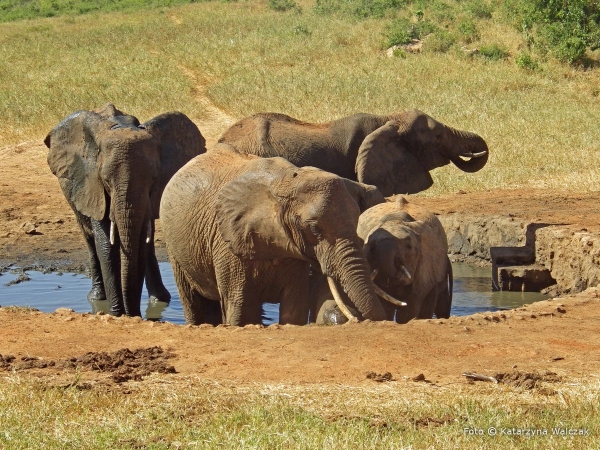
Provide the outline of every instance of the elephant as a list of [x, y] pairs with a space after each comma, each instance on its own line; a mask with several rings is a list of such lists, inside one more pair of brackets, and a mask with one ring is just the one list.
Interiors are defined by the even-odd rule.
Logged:
[[273, 113], [259, 113], [240, 120], [223, 133], [219, 141], [233, 146], [240, 152], [267, 157], [282, 156], [297, 166], [313, 166], [349, 179], [376, 186], [386, 198], [395, 194], [413, 194], [432, 187], [433, 179], [428, 171], [452, 163], [465, 172], [475, 172], [485, 167], [489, 154], [487, 144], [479, 135], [454, 129], [439, 122], [417, 109], [389, 115], [357, 114], [329, 122], [316, 124], [303, 122], [283, 114]]
[[369, 276], [367, 262], [362, 251], [363, 242], [355, 232], [361, 210], [383, 201], [383, 196], [373, 187], [360, 184], [312, 167], [298, 168], [282, 157], [266, 158], [242, 154], [227, 144], [217, 144], [205, 154], [196, 157], [176, 173], [166, 186], [161, 202], [161, 217], [166, 245], [187, 323], [196, 325], [204, 323], [236, 325], [261, 324], [262, 303], [280, 303], [279, 324], [307, 325], [310, 304], [309, 293], [309, 274], [312, 269], [323, 273], [334, 292], [345, 291], [357, 313], [357, 319], [384, 320], [386, 314], [376, 293], [376, 287]]
[[[388, 320], [394, 320], [399, 323], [406, 323], [410, 320], [432, 318], [434, 314], [438, 318], [449, 318], [451, 308], [453, 279], [451, 263], [447, 255], [448, 245], [445, 232], [438, 218], [432, 213], [401, 196], [398, 196], [385, 203], [376, 205], [361, 214], [358, 222], [357, 233], [364, 241], [364, 250], [374, 281], [383, 289], [395, 298], [406, 303], [405, 307], [383, 304]], [[315, 311], [315, 317], [310, 319], [319, 324], [327, 323], [334, 324], [347, 322], [347, 318], [337, 307], [322, 279], [318, 278], [313, 284], [314, 306], [311, 311]]]
[[163, 284], [154, 248], [155, 219], [159, 217], [160, 198], [166, 184], [176, 171], [192, 158], [206, 151], [204, 138], [194, 123], [181, 112], [163, 113], [142, 124], [134, 116], [125, 114], [110, 103], [93, 111], [83, 110], [75, 112], [64, 119], [49, 132], [44, 141], [48, 149], [47, 161], [52, 172], [58, 179], [63, 193], [74, 213], [87, 245], [92, 286], [87, 298], [90, 302], [107, 299], [110, 303], [109, 313], [113, 315], [141, 316], [140, 304], [144, 278], [151, 300], [169, 301], [171, 296]]

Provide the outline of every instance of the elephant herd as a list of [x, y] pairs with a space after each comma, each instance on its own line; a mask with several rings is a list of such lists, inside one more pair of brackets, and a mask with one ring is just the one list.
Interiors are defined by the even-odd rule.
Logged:
[[452, 300], [452, 275], [445, 232], [436, 216], [399, 195], [420, 192], [434, 184], [429, 171], [451, 162], [465, 172], [476, 172], [485, 166], [490, 152], [481, 136], [444, 126], [418, 109], [385, 116], [358, 114], [327, 123], [309, 124], [282, 114], [261, 113], [241, 120], [226, 130], [216, 145], [207, 150], [204, 138], [194, 123], [181, 112], [164, 113], [142, 124], [109, 104], [94, 111], [76, 111], [57, 124], [45, 138], [49, 165], [77, 219], [87, 245], [92, 286], [88, 300], [108, 300], [111, 315], [139, 316], [144, 279], [151, 300], [169, 302], [171, 296], [163, 284], [154, 248], [154, 221], [159, 217], [187, 323], [227, 324], [240, 326], [261, 323], [262, 303], [280, 303], [280, 324], [335, 323], [362, 320], [393, 320], [403, 324], [414, 318], [449, 317]]

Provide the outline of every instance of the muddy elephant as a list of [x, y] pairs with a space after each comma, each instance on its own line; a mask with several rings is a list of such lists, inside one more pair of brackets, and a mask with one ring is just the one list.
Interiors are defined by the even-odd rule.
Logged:
[[[448, 318], [450, 314], [453, 282], [452, 267], [447, 255], [448, 249], [446, 234], [440, 222], [435, 215], [401, 196], [397, 196], [386, 203], [377, 205], [362, 213], [359, 219], [357, 233], [364, 241], [364, 252], [367, 258], [374, 281], [384, 290], [398, 300], [406, 302], [407, 306], [397, 307], [387, 304], [383, 305], [388, 319], [403, 324], [414, 318], [423, 319], [432, 318], [434, 314], [438, 318]], [[318, 279], [313, 283], [316, 306], [312, 309], [317, 313], [313, 319], [318, 323], [345, 323], [347, 319], [333, 301], [322, 279]]]
[[110, 314], [117, 315], [140, 316], [141, 295], [144, 279], [151, 299], [170, 301], [170, 294], [163, 285], [154, 249], [154, 220], [158, 218], [160, 199], [165, 185], [177, 170], [196, 155], [205, 152], [205, 140], [190, 118], [179, 112], [164, 113], [142, 124], [133, 116], [125, 114], [108, 104], [94, 111], [78, 111], [68, 116], [49, 132], [44, 142], [49, 149], [47, 160], [52, 173], [58, 177], [61, 188], [76, 217], [88, 248], [92, 288], [88, 296], [89, 301], [106, 299], [110, 301]]
[[384, 199], [376, 190], [312, 167], [298, 168], [283, 158], [264, 158], [238, 153], [229, 145], [217, 144], [214, 148], [192, 160], [173, 177], [165, 189], [161, 203], [161, 220], [168, 251], [186, 320], [189, 324], [222, 323], [233, 325], [261, 324], [262, 303], [280, 303], [279, 323], [300, 325], [308, 323], [309, 301], [309, 274], [311, 267], [325, 275], [334, 292], [345, 291], [357, 313], [358, 319], [384, 320], [386, 314], [376, 293], [362, 249], [362, 241], [355, 232], [362, 202], [365, 208]]
[[243, 119], [232, 126], [223, 134], [219, 141], [234, 146], [241, 152], [266, 157], [281, 156], [298, 166], [313, 166], [352, 180], [377, 186], [384, 196], [416, 193], [427, 189], [434, 183], [428, 171], [452, 163], [465, 172], [476, 172], [485, 166], [489, 153], [486, 141], [476, 134], [458, 130], [444, 125], [419, 110], [410, 110], [404, 112], [388, 115], [357, 114], [326, 123], [314, 124], [300, 121], [286, 115], [274, 113], [260, 113]]

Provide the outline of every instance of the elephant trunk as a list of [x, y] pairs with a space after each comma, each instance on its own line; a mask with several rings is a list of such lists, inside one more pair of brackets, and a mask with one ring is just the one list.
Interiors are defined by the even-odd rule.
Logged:
[[[116, 208], [115, 221], [118, 231], [120, 247], [121, 275], [122, 296], [124, 309], [127, 316], [141, 316], [141, 310], [140, 305], [148, 250], [147, 239], [148, 222], [151, 217], [148, 213], [149, 208], [142, 207], [141, 210], [137, 208]], [[128, 200], [127, 205], [136, 205]]]
[[[489, 151], [485, 140], [478, 135], [473, 133], [453, 129], [448, 127], [449, 133], [449, 145], [451, 153], [448, 158], [460, 169], [466, 172], [472, 173], [480, 170], [486, 165], [489, 155]], [[467, 161], [461, 158], [469, 158]]]
[[330, 276], [342, 289], [363, 319], [378, 320], [386, 320], [386, 314], [375, 291], [366, 260], [359, 246], [349, 241], [338, 241], [324, 257], [319, 259], [324, 274]]

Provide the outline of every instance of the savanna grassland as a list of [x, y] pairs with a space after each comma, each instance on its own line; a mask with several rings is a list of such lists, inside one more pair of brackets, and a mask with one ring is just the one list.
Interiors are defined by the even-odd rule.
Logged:
[[[251, 0], [238, 2], [34, 0], [0, 0], [0, 150], [26, 142], [40, 142], [57, 122], [75, 110], [95, 108], [109, 102], [144, 121], [167, 110], [180, 110], [197, 122], [222, 127], [214, 111], [233, 120], [261, 111], [283, 112], [307, 121], [325, 121], [356, 112], [387, 113], [416, 107], [447, 124], [484, 136], [491, 151], [487, 168], [475, 174], [465, 174], [449, 166], [434, 170], [434, 187], [420, 195], [429, 196], [519, 187], [586, 193], [600, 190], [600, 87], [598, 9], [596, 2], [425, 0]], [[202, 375], [159, 376], [117, 387], [91, 382], [78, 372], [63, 376], [32, 376], [17, 371], [0, 373], [0, 447], [10, 449], [33, 448], [155, 448], [486, 448], [597, 448], [600, 443], [600, 391], [596, 375], [588, 373], [537, 389], [487, 384], [430, 384], [401, 379], [397, 384], [281, 383], [214, 381]], [[504, 434], [491, 439], [487, 428], [503, 425], [552, 432], [553, 428], [587, 429], [589, 436], [525, 437]], [[400, 46], [416, 39], [422, 42], [422, 52], [412, 53]], [[0, 353], [5, 354], [3, 326], [0, 321]], [[458, 326], [449, 336], [466, 332], [467, 327]], [[385, 50], [396, 44], [400, 45], [389, 57]], [[485, 357], [473, 367], [488, 367]]]

